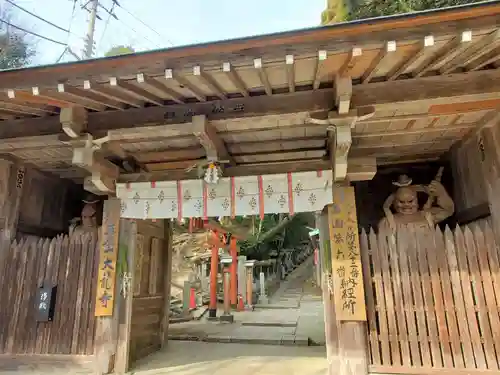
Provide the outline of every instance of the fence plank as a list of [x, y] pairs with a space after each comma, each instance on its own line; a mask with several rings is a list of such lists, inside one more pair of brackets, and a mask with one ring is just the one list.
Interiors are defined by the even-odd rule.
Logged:
[[488, 222], [484, 227], [484, 233], [485, 239], [487, 246], [486, 246], [488, 262], [489, 266], [495, 294], [496, 304], [499, 307], [497, 312], [500, 313], [500, 272], [499, 249], [499, 244], [495, 242], [495, 237], [492, 228]]
[[463, 299], [465, 306], [465, 310], [467, 317], [466, 321], [469, 327], [470, 335], [473, 346], [476, 362], [476, 366], [481, 369], [487, 368], [487, 364], [480, 335], [477, 324], [477, 320], [473, 295], [471, 287], [470, 272], [467, 260], [467, 251], [464, 236], [461, 229], [457, 227], [454, 234], [455, 238], [459, 275], [463, 293]]
[[420, 348], [422, 361], [422, 365], [427, 368], [432, 368], [432, 361], [430, 347], [430, 343], [428, 337], [427, 326], [421, 276], [418, 259], [419, 253], [418, 253], [416, 232], [412, 230], [408, 249], [409, 267], [411, 270], [411, 285], [413, 290], [413, 294], [415, 302], [415, 307], [418, 332], [418, 339], [420, 343]]
[[443, 252], [443, 245], [436, 240], [435, 231], [431, 230], [428, 237], [429, 245], [429, 250], [427, 253], [427, 257], [433, 294], [434, 300], [434, 304], [437, 326], [437, 330], [444, 368], [453, 368], [453, 359], [451, 351], [450, 340], [447, 324], [445, 309], [445, 304], [443, 298], [442, 285], [437, 256], [437, 252]]
[[[27, 258], [26, 273], [22, 284], [23, 294], [19, 318], [19, 323], [14, 336], [14, 343], [13, 352], [18, 353], [25, 353], [26, 336], [29, 332], [31, 323], [33, 322], [34, 304], [34, 298], [36, 294], [37, 271], [36, 266], [40, 259], [40, 252], [37, 250], [42, 248], [43, 243], [43, 239], [32, 239], [28, 240], [26, 249], [27, 253]], [[31, 319], [27, 318], [31, 315]]]
[[443, 232], [437, 226], [435, 231], [436, 253], [436, 264], [439, 270], [441, 281], [441, 285], [444, 301], [444, 305], [446, 316], [447, 326], [449, 335], [453, 361], [456, 368], [464, 368], [465, 366], [464, 356], [468, 356], [468, 363], [474, 363], [474, 358], [470, 343], [462, 348], [456, 313], [455, 304], [453, 298], [453, 294], [451, 285], [450, 274], [448, 267], [448, 262], [446, 256], [446, 250]]
[[415, 314], [415, 305], [412, 290], [412, 286], [410, 274], [411, 273], [409, 265], [409, 252], [414, 251], [414, 236], [406, 229], [404, 230], [400, 230], [397, 236], [397, 251], [400, 265], [401, 285], [403, 293], [406, 318], [406, 323], [408, 331], [408, 336], [411, 352], [411, 366], [422, 366], [422, 362], [421, 358]]
[[0, 276], [2, 288], [0, 288], [1, 297], [0, 310], [0, 329], [0, 353], [5, 353], [8, 334], [8, 328], [10, 320], [12, 317], [11, 299], [15, 296], [10, 288], [13, 278], [14, 280], [17, 266], [19, 252], [17, 250], [17, 245], [15, 242], [11, 244], [7, 244], [4, 242], [0, 242], [0, 246], [5, 246], [5, 249], [0, 249], [0, 252], [6, 254], [4, 258], [5, 265], [4, 270]]
[[431, 236], [431, 232], [428, 228], [418, 229], [417, 235], [418, 260], [422, 283], [422, 291], [424, 299], [424, 309], [427, 320], [428, 332], [431, 350], [433, 365], [435, 367], [443, 367], [443, 363], [441, 353], [437, 323], [436, 319], [430, 273], [427, 254], [433, 250], [433, 236]]
[[[40, 286], [47, 286], [53, 265], [54, 259], [54, 255], [56, 243], [56, 238], [53, 238], [50, 242], [46, 260], [46, 262], [43, 267], [44, 269]], [[36, 342], [35, 346], [34, 353], [42, 353], [43, 342], [44, 338], [44, 334], [46, 327], [46, 323], [40, 322], [37, 325], [36, 338]]]
[[[380, 255], [378, 244], [378, 239], [372, 228], [369, 235], [369, 239], [371, 251], [373, 268], [373, 277], [375, 289], [374, 293], [374, 297], [377, 308], [378, 320], [380, 333], [379, 337], [381, 344], [382, 364], [387, 365], [391, 365], [391, 353], [390, 349], [387, 310], [385, 300], [385, 296]], [[378, 322], [374, 319], [372, 325], [376, 327]]]
[[[392, 235], [387, 237], [388, 241], [389, 259], [391, 274], [391, 280], [393, 284], [393, 290], [395, 302], [394, 306], [396, 311], [397, 321], [398, 336], [401, 348], [402, 366], [411, 366], [412, 362], [410, 352], [410, 348], [406, 324], [405, 309], [405, 303], [401, 289], [401, 273], [399, 265], [399, 253], [400, 249], [397, 248], [396, 237]], [[398, 241], [405, 242], [404, 229], [397, 232], [398, 237]], [[404, 238], [400, 238], [401, 235]]]
[[380, 354], [379, 341], [376, 323], [376, 310], [375, 306], [372, 273], [370, 265], [370, 250], [368, 242], [368, 238], [365, 230], [363, 228], [360, 238], [360, 249], [365, 289], [365, 296], [368, 321], [368, 337], [370, 342], [371, 358], [371, 363], [379, 365], [382, 364]]
[[467, 368], [474, 368], [475, 366], [476, 357], [473, 348], [472, 338], [468, 326], [469, 324], [467, 315], [467, 311], [461, 285], [461, 271], [458, 262], [457, 248], [454, 235], [448, 226], [445, 231], [445, 236], [446, 254], [448, 262], [452, 289], [454, 297], [456, 313], [459, 323], [458, 325], [462, 344], [464, 352], [464, 356]]
[[[467, 255], [471, 276], [473, 291], [477, 308], [477, 315], [480, 326], [480, 331], [482, 338], [487, 365], [489, 369], [498, 369], [497, 359], [496, 358], [492, 333], [492, 329], [488, 315], [488, 306], [485, 299], [495, 300], [491, 287], [491, 279], [488, 290], [488, 285], [483, 278], [487, 276], [489, 272], [482, 273], [479, 264], [478, 253], [483, 252], [483, 248], [476, 246], [475, 240], [472, 232], [469, 226], [465, 226], [464, 233], [465, 242], [467, 247]], [[492, 294], [486, 294], [487, 291]], [[482, 238], [482, 233], [479, 234]]]
[[388, 318], [389, 334], [389, 338], [391, 345], [391, 349], [392, 365], [401, 366], [402, 364], [401, 352], [399, 343], [397, 326], [396, 317], [393, 312], [395, 311], [395, 305], [390, 274], [390, 272], [388, 242], [386, 234], [379, 235], [379, 239], [378, 243], [384, 287], [384, 296], [386, 300], [386, 305]]
[[84, 241], [82, 252], [82, 263], [84, 264], [83, 273], [80, 269], [80, 279], [81, 283], [79, 286], [85, 291], [92, 291], [91, 293], [87, 292], [83, 293], [81, 303], [82, 308], [80, 311], [80, 324], [75, 326], [79, 333], [78, 336], [77, 347], [74, 351], [72, 348], [72, 354], [85, 354], [86, 349], [87, 331], [90, 320], [94, 320], [93, 312], [90, 308], [90, 299], [94, 297], [95, 286], [91, 285], [93, 268], [94, 263], [95, 245], [96, 238], [93, 234], [89, 234]]
[[6, 353], [13, 353], [15, 340], [14, 340], [21, 310], [24, 288], [18, 286], [24, 285], [25, 276], [27, 268], [29, 244], [25, 241], [22, 241], [18, 246], [20, 253], [20, 261], [18, 262], [16, 283], [11, 285], [11, 291], [14, 295], [12, 317], [9, 326]]
[[97, 235], [97, 239], [94, 243], [93, 252], [93, 259], [91, 277], [89, 288], [93, 289], [93, 295], [90, 301], [90, 313], [89, 324], [87, 330], [87, 338], [86, 345], [85, 354], [91, 355], [94, 354], [95, 333], [96, 329], [96, 318], [94, 315], [96, 300], [95, 295], [97, 292], [95, 289], [95, 285], [97, 285], [98, 273], [99, 255], [100, 247], [99, 238]]

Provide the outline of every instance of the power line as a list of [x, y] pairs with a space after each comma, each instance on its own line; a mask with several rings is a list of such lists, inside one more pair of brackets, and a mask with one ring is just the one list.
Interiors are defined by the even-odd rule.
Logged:
[[50, 25], [60, 30], [69, 34], [71, 34], [71, 31], [51, 22], [36, 14], [31, 12], [28, 10], [18, 5], [12, 1], [10, 0], [4, 0], [8, 3], [26, 13]]
[[123, 21], [121, 19], [117, 18], [117, 20], [123, 24], [123, 25], [131, 30], [137, 35], [142, 35], [144, 39], [151, 43], [151, 44], [155, 45], [159, 48], [161, 48], [161, 46], [159, 44], [152, 41], [144, 35], [139, 33], [137, 30], [127, 24]]
[[114, 1], [109, 12], [107, 12], [108, 14], [108, 16], [105, 23], [104, 28], [98, 43], [97, 45], [100, 47], [108, 27], [110, 20], [112, 16], [116, 19], [117, 19], [117, 17], [113, 12], [114, 8], [116, 4]]
[[173, 46], [174, 45], [171, 40], [163, 36], [158, 32], [139, 18], [122, 6], [117, 0], [113, 0], [113, 4], [115, 4], [124, 11], [132, 17], [150, 30], [154, 32], [156, 34], [161, 38], [165, 40], [171, 45]]
[[24, 32], [28, 34], [33, 35], [37, 37], [51, 42], [57, 44], [61, 45], [66, 46], [67, 44], [41, 35], [34, 32], [29, 31], [25, 29], [10, 23], [0, 18], [0, 22], [4, 23], [9, 26]]

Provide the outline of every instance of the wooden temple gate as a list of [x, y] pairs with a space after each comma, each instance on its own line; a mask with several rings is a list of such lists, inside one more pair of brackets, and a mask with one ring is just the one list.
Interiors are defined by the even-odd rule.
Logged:
[[499, 370], [500, 358], [500, 267], [498, 246], [488, 221], [482, 225], [472, 224], [451, 230], [447, 227], [444, 231], [438, 228], [434, 231], [428, 230], [400, 229], [394, 237], [375, 233], [372, 229], [368, 234], [363, 230], [361, 237], [368, 321], [368, 339], [370, 351], [370, 371], [380, 373], [423, 373], [434, 370], [472, 371], [477, 370]]

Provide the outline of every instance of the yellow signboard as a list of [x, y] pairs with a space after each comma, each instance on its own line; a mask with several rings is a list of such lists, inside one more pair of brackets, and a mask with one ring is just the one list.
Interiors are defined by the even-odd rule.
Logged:
[[114, 303], [116, 298], [115, 293], [115, 288], [118, 253], [119, 225], [120, 215], [120, 201], [117, 199], [108, 199], [104, 204], [104, 213], [100, 236], [100, 243], [97, 288], [95, 311], [95, 316], [109, 316], [113, 315], [113, 311]]
[[336, 320], [343, 321], [366, 321], [366, 311], [360, 251], [354, 187], [336, 187], [333, 191], [333, 204], [328, 206], [329, 229], [332, 261], [332, 279]]

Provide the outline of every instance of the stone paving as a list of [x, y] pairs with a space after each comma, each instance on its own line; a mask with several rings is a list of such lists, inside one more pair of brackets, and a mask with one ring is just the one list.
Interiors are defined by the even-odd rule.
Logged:
[[172, 341], [166, 349], [137, 362], [131, 374], [138, 375], [165, 375], [169, 374], [184, 375], [275, 375], [279, 374], [294, 375], [327, 375], [327, 364], [325, 351], [323, 347], [292, 347], [261, 345], [235, 344], [220, 344], [201, 342], [190, 342]]
[[272, 297], [268, 305], [258, 305], [254, 311], [233, 312], [235, 322], [231, 324], [215, 322], [211, 322], [205, 319], [184, 323], [170, 325], [170, 339], [175, 340], [182, 340], [216, 342], [223, 342], [303, 346], [310, 345], [325, 345], [324, 322], [323, 306], [320, 291], [307, 283], [313, 275], [312, 258], [307, 260], [292, 273]]

